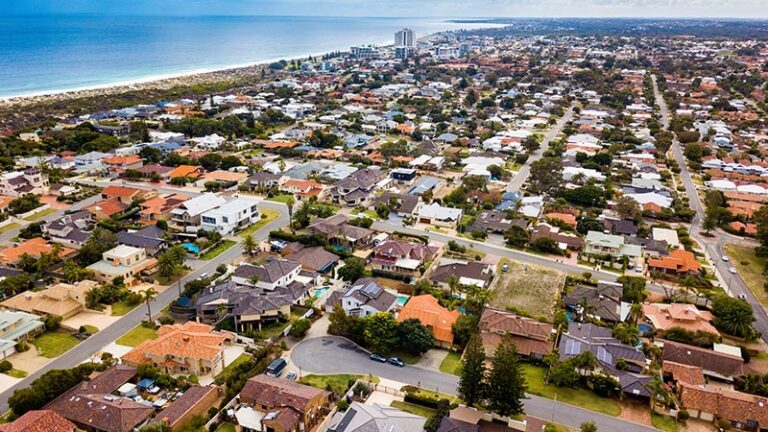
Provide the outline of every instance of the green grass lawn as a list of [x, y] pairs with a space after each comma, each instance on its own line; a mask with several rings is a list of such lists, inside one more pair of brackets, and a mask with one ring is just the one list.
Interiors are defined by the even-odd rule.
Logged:
[[439, 393], [430, 389], [421, 388], [414, 386], [410, 385], [406, 385], [399, 390], [424, 398], [430, 398], [435, 400], [446, 399], [454, 403], [462, 403], [461, 399], [457, 396], [447, 394], [443, 393]]
[[342, 396], [357, 379], [365, 379], [374, 382], [379, 382], [378, 378], [369, 376], [350, 374], [318, 375], [310, 374], [302, 377], [298, 382], [314, 387], [325, 390], [329, 388], [335, 393]]
[[216, 377], [217, 380], [226, 381], [232, 370], [236, 367], [248, 361], [253, 357], [248, 354], [242, 354], [237, 357], [234, 361], [224, 368]]
[[203, 260], [211, 260], [223, 253], [229, 249], [237, 243], [232, 240], [225, 239], [220, 241], [217, 246], [209, 250], [199, 258]]
[[420, 360], [421, 356], [412, 354], [405, 351], [395, 350], [391, 355], [391, 357], [397, 357], [407, 364], [411, 365], [416, 364]]
[[43, 357], [50, 358], [55, 358], [77, 345], [79, 341], [71, 335], [63, 333], [44, 333], [34, 339], [33, 344], [39, 351]]
[[58, 210], [50, 207], [49, 208], [34, 214], [23, 219], [26, 221], [31, 221], [29, 222], [35, 221], [46, 216], [57, 212]]
[[[763, 288], [767, 278], [762, 274], [766, 264], [766, 258], [756, 257], [753, 247], [730, 244], [725, 246], [725, 252], [729, 259], [729, 264], [737, 269], [739, 275], [744, 281], [763, 306], [768, 306], [768, 292]], [[731, 274], [724, 274], [723, 277], [727, 283]]]
[[280, 216], [280, 212], [270, 209], [265, 209], [261, 210], [262, 218], [258, 222], [246, 228], [246, 229], [239, 233], [239, 236], [244, 238], [248, 236], [248, 235], [252, 235], [256, 232], [261, 229], [269, 223], [276, 219]]
[[668, 432], [677, 432], [679, 429], [678, 425], [675, 419], [669, 416], [665, 416], [652, 412], [652, 419], [651, 417], [653, 427]]
[[265, 199], [268, 201], [272, 201], [276, 202], [285, 203], [284, 204], [288, 202], [289, 198], [291, 198], [294, 196], [291, 194], [282, 194], [280, 195], [275, 196]]
[[111, 312], [111, 316], [121, 316], [125, 315], [131, 311], [138, 306], [138, 304], [134, 305], [130, 305], [124, 301], [120, 301], [112, 305]]
[[89, 324], [86, 324], [82, 327], [85, 327], [85, 329], [88, 333], [93, 334], [97, 333], [99, 330], [98, 328], [94, 326]]
[[391, 406], [405, 412], [413, 414], [419, 416], [427, 418], [431, 417], [435, 412], [435, 410], [419, 405], [407, 402], [401, 401], [392, 401], [390, 405]]
[[450, 352], [442, 361], [439, 368], [441, 372], [450, 374], [455, 375], [459, 375], [460, 370], [461, 366], [461, 354], [452, 352]]
[[13, 222], [14, 223], [10, 223], [2, 227], [0, 227], [0, 234], [5, 233], [9, 231], [13, 230], [19, 227], [20, 225], [19, 223]]
[[125, 346], [134, 347], [138, 345], [142, 342], [146, 340], [153, 339], [157, 339], [158, 335], [156, 330], [139, 325], [128, 332], [116, 340], [117, 344]]
[[17, 378], [20, 379], [24, 378], [28, 375], [25, 371], [13, 368], [9, 371], [5, 373], [13, 378]]
[[225, 422], [220, 425], [216, 430], [216, 432], [235, 432], [236, 430], [235, 425], [228, 423]]
[[525, 374], [528, 388], [528, 393], [547, 398], [554, 399], [556, 394], [558, 402], [569, 404], [608, 415], [613, 416], [618, 416], [621, 412], [621, 408], [615, 400], [608, 398], [601, 397], [586, 389], [579, 389], [559, 387], [545, 383], [545, 368], [523, 363], [522, 367]]

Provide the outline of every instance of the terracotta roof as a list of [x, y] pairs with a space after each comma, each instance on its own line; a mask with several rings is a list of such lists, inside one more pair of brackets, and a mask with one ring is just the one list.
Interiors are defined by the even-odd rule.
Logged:
[[680, 398], [684, 407], [689, 410], [696, 410], [716, 415], [716, 417], [746, 424], [751, 421], [757, 422], [762, 427], [768, 425], [768, 399], [750, 394], [729, 390], [724, 388], [705, 385], [693, 385], [682, 382], [678, 384], [681, 392]]
[[239, 181], [247, 178], [249, 174], [245, 173], [233, 172], [218, 170], [219, 171], [214, 171], [207, 174], [203, 177], [206, 181]]
[[676, 249], [667, 256], [658, 259], [652, 258], [648, 260], [648, 266], [652, 268], [667, 269], [680, 273], [697, 272], [701, 269], [700, 263], [697, 261], [692, 253], [682, 249]]
[[[17, 246], [13, 246], [0, 250], [0, 262], [7, 264], [12, 264], [18, 262], [24, 254], [28, 255], [35, 258], [39, 258], [44, 253], [48, 254], [53, 252], [53, 248], [45, 239], [38, 237], [25, 241]], [[73, 253], [75, 251], [70, 248], [62, 247], [59, 256], [61, 257], [65, 257]]]
[[118, 156], [107, 158], [102, 159], [102, 163], [109, 165], [130, 165], [141, 162], [143, 160], [137, 155], [126, 156], [122, 157]]
[[546, 219], [552, 219], [561, 221], [565, 223], [570, 226], [576, 226], [577, 222], [575, 216], [571, 214], [563, 213], [549, 213], [542, 216]]
[[180, 165], [170, 172], [169, 175], [170, 178], [179, 177], [190, 177], [199, 175], [198, 171], [201, 170], [201, 166], [187, 165]]
[[85, 208], [95, 214], [100, 214], [109, 217], [120, 213], [129, 207], [121, 201], [118, 197], [114, 197], [98, 202]]
[[461, 314], [457, 311], [451, 311], [443, 307], [439, 304], [437, 299], [430, 295], [426, 294], [412, 297], [401, 310], [397, 318], [399, 322], [412, 318], [418, 319], [420, 322], [431, 330], [436, 340], [450, 344], [453, 344], [453, 339], [452, 326]]
[[34, 410], [28, 412], [11, 423], [4, 424], [0, 424], [0, 432], [73, 432], [75, 429], [75, 425], [55, 412], [50, 410]]
[[159, 328], [157, 339], [144, 341], [120, 358], [124, 361], [135, 364], [140, 364], [148, 360], [150, 356], [165, 358], [169, 357], [180, 359], [213, 360], [224, 349], [223, 345], [225, 341], [233, 337], [227, 334], [212, 334], [214, 327], [191, 321], [181, 325], [164, 325]]
[[674, 304], [645, 304], [642, 306], [644, 315], [653, 325], [658, 330], [665, 331], [677, 327], [693, 332], [700, 331], [710, 333], [716, 335], [720, 335], [717, 330], [710, 322], [714, 318], [710, 311], [701, 311], [693, 305], [676, 303]]
[[304, 414], [310, 401], [318, 396], [326, 398], [330, 397], [330, 392], [305, 385], [290, 380], [272, 377], [263, 374], [254, 376], [247, 381], [240, 394], [242, 402], [252, 404], [256, 406], [276, 407], [285, 406]]
[[682, 382], [694, 385], [701, 385], [705, 384], [705, 378], [702, 369], [698, 367], [678, 363], [670, 361], [665, 361], [662, 366], [663, 373], [672, 375], [672, 377], [675, 381]]
[[131, 198], [139, 194], [144, 193], [144, 190], [134, 188], [112, 185], [105, 187], [101, 192], [102, 196], [110, 197]]

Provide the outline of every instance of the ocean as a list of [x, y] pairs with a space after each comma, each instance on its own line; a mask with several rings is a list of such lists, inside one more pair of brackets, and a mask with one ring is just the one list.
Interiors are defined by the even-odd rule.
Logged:
[[136, 82], [207, 71], [347, 49], [356, 44], [391, 44], [396, 31], [405, 27], [413, 28], [419, 36], [440, 31], [483, 27], [483, 23], [453, 23], [446, 19], [426, 18], [292, 17], [262, 16], [215, 16], [193, 17], [77, 15], [47, 15], [43, 16], [0, 16], [0, 97], [26, 96]]

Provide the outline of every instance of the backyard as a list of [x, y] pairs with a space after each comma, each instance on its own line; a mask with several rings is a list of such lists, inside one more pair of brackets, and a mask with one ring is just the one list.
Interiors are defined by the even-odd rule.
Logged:
[[553, 399], [556, 397], [557, 401], [612, 416], [618, 416], [621, 412], [621, 407], [615, 400], [608, 398], [601, 397], [589, 390], [585, 389], [578, 389], [567, 387], [559, 387], [545, 383], [546, 368], [529, 364], [523, 362], [522, 367], [527, 379], [528, 393], [546, 398]]
[[200, 257], [203, 260], [212, 260], [226, 251], [236, 244], [237, 242], [231, 240], [225, 239], [220, 241], [217, 245], [210, 249], [206, 252]]
[[79, 343], [78, 339], [66, 333], [58, 333], [48, 332], [42, 334], [34, 339], [33, 344], [42, 356], [48, 358], [56, 358], [75, 346]]
[[[764, 287], [766, 279], [763, 273], [766, 263], [766, 258], [756, 257], [753, 247], [729, 244], [725, 246], [725, 252], [729, 259], [730, 264], [737, 269], [739, 275], [744, 281], [763, 306], [768, 306], [768, 292]], [[729, 275], [722, 275], [728, 282]]]
[[252, 235], [257, 231], [261, 229], [269, 223], [276, 219], [280, 216], [280, 212], [270, 209], [262, 209], [260, 210], [262, 217], [259, 221], [251, 225], [238, 234], [239, 236], [244, 238], [250, 235]]
[[[503, 259], [498, 266], [499, 279], [494, 286], [490, 302], [490, 306], [502, 309], [510, 308], [517, 311], [521, 311], [535, 318], [540, 318], [552, 323], [555, 306], [565, 282], [565, 274], [558, 271], [536, 266]], [[504, 264], [508, 265], [508, 270], [504, 272], [500, 270]]]
[[234, 361], [225, 367], [216, 377], [217, 382], [226, 382], [233, 369], [244, 363], [248, 361], [253, 357], [248, 354], [242, 354], [237, 357]]
[[157, 339], [158, 335], [156, 330], [139, 325], [128, 332], [116, 340], [117, 344], [125, 346], [134, 347], [146, 340], [153, 339]]

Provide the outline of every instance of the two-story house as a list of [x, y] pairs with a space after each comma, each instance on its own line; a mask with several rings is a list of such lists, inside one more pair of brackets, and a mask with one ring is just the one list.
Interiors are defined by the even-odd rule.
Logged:
[[387, 178], [386, 172], [376, 167], [371, 167], [357, 171], [346, 178], [338, 181], [333, 184], [331, 195], [333, 202], [350, 207], [354, 207], [368, 204], [378, 183]]
[[371, 264], [374, 270], [398, 274], [411, 277], [420, 275], [419, 267], [431, 261], [439, 249], [434, 246], [395, 240], [388, 240], [381, 243], [374, 248], [374, 255], [371, 261]]
[[375, 315], [380, 312], [393, 312], [399, 305], [397, 296], [380, 285], [373, 278], [362, 278], [355, 282], [347, 291], [341, 290], [334, 291], [330, 296], [326, 304], [326, 311], [331, 312], [336, 305], [340, 305], [347, 315], [363, 317]]
[[118, 246], [103, 253], [103, 259], [87, 267], [90, 270], [94, 272], [94, 279], [100, 282], [109, 282], [118, 277], [122, 277], [126, 284], [130, 284], [137, 280], [142, 272], [155, 266], [157, 262], [154, 258], [148, 258], [145, 249], [124, 245], [118, 245]]
[[16, 198], [29, 193], [36, 194], [46, 194], [48, 191], [48, 177], [39, 168], [28, 168], [23, 171], [19, 171], [7, 173], [0, 175], [0, 195], [10, 196]]
[[642, 257], [642, 248], [638, 245], [629, 244], [625, 242], [624, 236], [608, 234], [597, 231], [589, 231], [586, 236], [586, 240], [583, 252], [592, 255], [609, 255], [615, 258], [619, 259], [623, 257], [634, 258]]
[[240, 197], [222, 204], [216, 208], [207, 211], [201, 214], [201, 228], [206, 231], [215, 231], [225, 235], [229, 235], [258, 221], [261, 217], [258, 207], [259, 200], [248, 198]]
[[65, 215], [59, 219], [47, 223], [42, 226], [42, 231], [47, 234], [51, 241], [57, 243], [77, 249], [80, 249], [90, 236], [90, 231], [96, 223], [90, 211], [84, 209]]
[[183, 230], [187, 232], [197, 232], [201, 227], [201, 218], [202, 214], [226, 203], [225, 199], [212, 193], [206, 193], [197, 197], [188, 200], [182, 203], [171, 211], [171, 217], [169, 225], [173, 228]]

